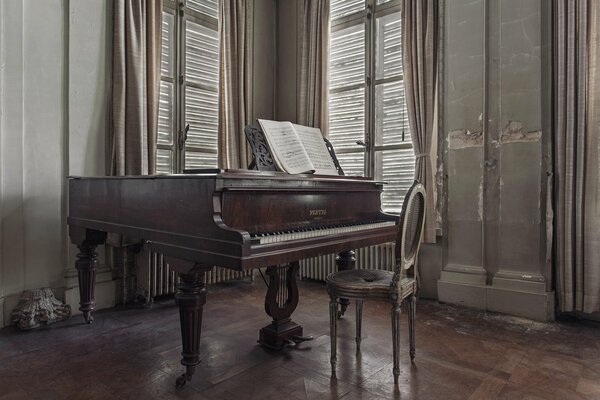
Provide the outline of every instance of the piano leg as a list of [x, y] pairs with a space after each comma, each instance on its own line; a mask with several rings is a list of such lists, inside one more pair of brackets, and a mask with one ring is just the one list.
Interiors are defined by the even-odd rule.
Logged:
[[289, 345], [295, 345], [296, 341], [310, 340], [311, 338], [302, 336], [303, 332], [303, 328], [291, 320], [291, 315], [297, 306], [299, 297], [296, 278], [299, 270], [299, 262], [294, 262], [284, 266], [272, 266], [267, 268], [266, 272], [269, 277], [269, 281], [267, 293], [265, 299], [265, 310], [267, 314], [273, 318], [273, 322], [260, 330], [258, 342], [265, 347], [277, 350], [281, 350]]
[[[175, 301], [179, 308], [180, 314], [181, 333], [183, 350], [181, 364], [186, 367], [186, 372], [176, 379], [176, 387], [179, 389], [183, 387], [187, 381], [190, 381], [194, 373], [196, 365], [200, 364], [199, 353], [203, 311], [203, 307], [206, 302], [206, 282], [205, 273], [211, 268], [195, 266], [188, 272], [184, 273], [180, 273], [180, 282], [178, 285], [178, 291], [175, 296]], [[169, 258], [169, 264], [172, 265], [174, 259]], [[178, 261], [180, 265], [186, 262]]]
[[[339, 271], [346, 270], [351, 270], [355, 268], [355, 262], [356, 260], [354, 251], [346, 251], [338, 253], [336, 257], [336, 263]], [[350, 302], [349, 299], [339, 298], [340, 309], [338, 317], [342, 318]]]
[[79, 252], [76, 257], [75, 267], [78, 272], [78, 278], [80, 297], [80, 310], [83, 314], [85, 321], [89, 324], [93, 323], [92, 313], [95, 308], [95, 283], [96, 271], [98, 260], [98, 255], [96, 251], [97, 246], [105, 242], [107, 234], [105, 232], [83, 229], [78, 229], [74, 227], [70, 229], [72, 241], [78, 246]]

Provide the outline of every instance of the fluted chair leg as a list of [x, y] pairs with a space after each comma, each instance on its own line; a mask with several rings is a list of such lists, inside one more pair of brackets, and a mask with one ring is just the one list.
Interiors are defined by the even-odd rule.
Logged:
[[401, 307], [401, 303], [393, 303], [391, 312], [392, 320], [392, 326], [393, 348], [393, 367], [394, 383], [397, 384], [399, 379], [400, 369], [399, 365], [400, 361], [400, 325]]
[[413, 295], [408, 298], [408, 323], [409, 331], [410, 353], [411, 361], [413, 361], [416, 353], [415, 328], [416, 301], [416, 297], [417, 296]]
[[361, 332], [362, 328], [362, 316], [363, 300], [357, 300], [356, 303], [356, 336], [355, 340], [356, 340], [357, 351], [361, 350], [360, 349], [361, 342], [362, 338]]
[[331, 357], [330, 359], [332, 371], [332, 376], [336, 377], [337, 348], [337, 330], [338, 308], [338, 304], [336, 298], [331, 298], [329, 306], [330, 310], [330, 333], [331, 353]]

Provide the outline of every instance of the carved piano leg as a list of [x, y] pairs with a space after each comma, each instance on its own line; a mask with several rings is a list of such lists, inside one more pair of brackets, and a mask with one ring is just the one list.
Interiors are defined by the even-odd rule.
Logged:
[[203, 311], [203, 307], [206, 302], [206, 284], [205, 273], [209, 268], [194, 268], [190, 273], [180, 273], [180, 282], [178, 285], [178, 291], [175, 296], [175, 301], [179, 308], [180, 312], [180, 318], [182, 342], [183, 347], [181, 364], [186, 367], [186, 372], [176, 379], [176, 387], [179, 389], [183, 387], [187, 381], [190, 381], [194, 373], [196, 365], [200, 364], [199, 353]]
[[[336, 263], [339, 271], [346, 270], [351, 270], [355, 268], [356, 257], [354, 251], [345, 251], [339, 253], [336, 257]], [[339, 315], [340, 319], [344, 314], [350, 302], [348, 299], [340, 298], [339, 301], [340, 307]]]
[[313, 337], [303, 337], [303, 328], [291, 320], [291, 315], [297, 306], [299, 297], [296, 279], [298, 274], [299, 266], [299, 262], [294, 262], [282, 267], [274, 266], [268, 267], [266, 272], [269, 277], [269, 285], [265, 299], [265, 310], [267, 314], [273, 318], [273, 322], [260, 330], [258, 342], [262, 345], [271, 349], [280, 350], [289, 345], [294, 345], [298, 341], [310, 340]]
[[78, 277], [80, 297], [80, 310], [83, 314], [85, 321], [90, 324], [93, 323], [92, 313], [95, 308], [95, 281], [98, 256], [96, 250], [97, 246], [105, 242], [107, 234], [104, 232], [82, 229], [78, 230], [74, 228], [70, 230], [73, 242], [77, 244], [79, 251], [75, 265], [78, 272]]

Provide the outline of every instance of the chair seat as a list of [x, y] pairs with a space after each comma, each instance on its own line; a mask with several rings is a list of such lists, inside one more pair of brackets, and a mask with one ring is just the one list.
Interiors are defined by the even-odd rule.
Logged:
[[[385, 299], [390, 297], [392, 290], [391, 285], [394, 274], [394, 271], [378, 270], [357, 269], [355, 270], [347, 270], [335, 272], [329, 275], [326, 281], [329, 291], [334, 293], [340, 297], [354, 298], [358, 299], [363, 298], [373, 297]], [[415, 278], [408, 277], [404, 277], [400, 283], [401, 292], [400, 297], [402, 299], [413, 293], [415, 285]]]

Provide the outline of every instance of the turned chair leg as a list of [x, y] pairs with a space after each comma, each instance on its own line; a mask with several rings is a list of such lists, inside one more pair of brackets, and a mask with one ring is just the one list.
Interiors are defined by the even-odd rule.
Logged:
[[397, 384], [399, 379], [400, 370], [399, 366], [400, 358], [400, 326], [401, 306], [401, 302], [393, 303], [391, 312], [392, 318], [392, 326], [393, 348], [393, 367], [394, 383]]
[[356, 336], [355, 340], [356, 340], [357, 351], [360, 351], [360, 347], [362, 338], [361, 334], [362, 326], [362, 318], [363, 300], [357, 300], [356, 303]]
[[410, 351], [410, 355], [411, 361], [414, 361], [415, 356], [416, 352], [415, 335], [415, 325], [416, 303], [416, 297], [417, 296], [413, 295], [408, 298], [408, 321], [409, 333]]
[[330, 333], [331, 353], [331, 357], [330, 359], [332, 371], [332, 376], [336, 377], [337, 348], [337, 330], [338, 308], [338, 304], [336, 298], [331, 298], [329, 306], [330, 312]]

